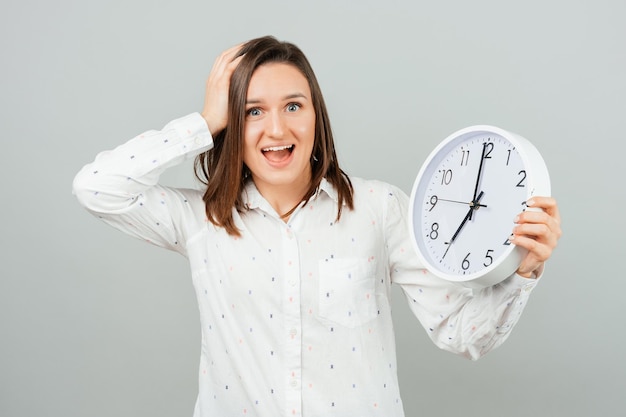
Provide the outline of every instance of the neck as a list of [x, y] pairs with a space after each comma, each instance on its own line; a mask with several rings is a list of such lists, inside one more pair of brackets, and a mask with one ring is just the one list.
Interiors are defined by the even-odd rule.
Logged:
[[305, 196], [305, 194], [308, 190], [308, 185], [305, 187], [298, 187], [297, 189], [291, 186], [272, 187], [270, 192], [259, 190], [260, 192], [273, 208], [276, 212], [285, 222], [288, 221], [290, 212], [299, 204], [301, 203]]
[[286, 222], [289, 220], [289, 214], [296, 206], [302, 202], [310, 186], [310, 177], [295, 184], [268, 184], [261, 181], [255, 181], [255, 185], [260, 193], [268, 202], [282, 219]]

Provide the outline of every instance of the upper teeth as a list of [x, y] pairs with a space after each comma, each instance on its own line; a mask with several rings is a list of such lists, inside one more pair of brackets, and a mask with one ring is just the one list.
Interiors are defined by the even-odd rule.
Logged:
[[264, 152], [271, 151], [279, 151], [289, 149], [293, 146], [291, 145], [286, 145], [282, 146], [278, 146], [265, 148], [263, 150]]

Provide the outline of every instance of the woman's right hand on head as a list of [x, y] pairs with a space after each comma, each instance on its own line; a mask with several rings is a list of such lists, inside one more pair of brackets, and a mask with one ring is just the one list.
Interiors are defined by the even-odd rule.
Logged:
[[236, 57], [242, 46], [242, 44], [230, 48], [220, 54], [215, 61], [206, 83], [204, 107], [201, 114], [205, 119], [210, 132], [214, 136], [221, 132], [227, 126], [228, 112], [228, 101], [230, 81], [232, 74], [243, 56]]

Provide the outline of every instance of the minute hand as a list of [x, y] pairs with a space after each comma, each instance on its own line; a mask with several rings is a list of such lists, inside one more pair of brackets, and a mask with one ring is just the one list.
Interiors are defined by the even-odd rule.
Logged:
[[[477, 198], [478, 190], [482, 173], [484, 160], [488, 142], [484, 142], [483, 145], [482, 153], [476, 180], [475, 187], [472, 200], [473, 203], [478, 203]], [[472, 211], [471, 209], [468, 213], [469, 219], [473, 218], [472, 217]]]

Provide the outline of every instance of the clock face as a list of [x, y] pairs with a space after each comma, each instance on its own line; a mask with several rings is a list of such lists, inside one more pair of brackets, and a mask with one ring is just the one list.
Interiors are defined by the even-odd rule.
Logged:
[[508, 260], [505, 270], [498, 270], [500, 281], [516, 271], [524, 254], [522, 248], [517, 248], [509, 242], [516, 215], [526, 209], [526, 202], [533, 194], [534, 188], [531, 182], [534, 173], [528, 166], [527, 159], [520, 154], [520, 145], [531, 146], [526, 142], [522, 142], [497, 128], [477, 127], [463, 130], [443, 141], [427, 160], [416, 180], [411, 199], [411, 230], [418, 253], [429, 270], [443, 278], [455, 281], [468, 282], [485, 276]]

